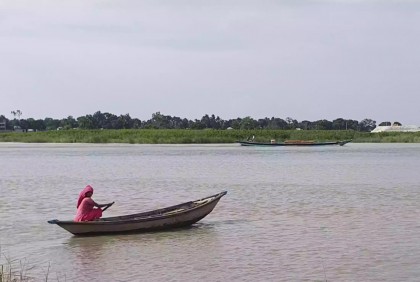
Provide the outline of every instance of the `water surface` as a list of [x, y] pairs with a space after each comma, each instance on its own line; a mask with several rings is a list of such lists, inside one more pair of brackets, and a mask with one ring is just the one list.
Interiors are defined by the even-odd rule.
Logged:
[[[1, 252], [10, 258], [26, 262], [33, 268], [27, 273], [41, 279], [48, 273], [50, 281], [324, 281], [418, 281], [420, 256], [420, 144], [348, 144], [342, 147], [270, 148], [243, 147], [236, 145], [114, 145], [56, 144], [14, 144], [0, 143], [0, 150], [0, 216], [0, 240]], [[49, 219], [70, 219], [74, 217], [78, 193], [87, 183], [95, 188], [94, 200], [101, 203], [112, 201], [117, 202], [104, 214], [113, 216], [149, 210], [200, 198], [226, 190], [228, 191], [210, 215], [191, 228], [170, 232], [91, 237], [75, 237], [57, 226], [46, 224]]]

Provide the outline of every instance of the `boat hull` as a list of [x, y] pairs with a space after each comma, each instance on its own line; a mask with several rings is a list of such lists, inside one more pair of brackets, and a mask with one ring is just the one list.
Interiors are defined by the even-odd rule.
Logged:
[[303, 147], [312, 146], [318, 146], [337, 145], [342, 146], [352, 141], [353, 140], [343, 140], [345, 141], [327, 142], [303, 142], [289, 143], [285, 142], [281, 143], [271, 143], [263, 142], [243, 141], [238, 141], [238, 144], [239, 142], [241, 146], [268, 146], [272, 147], [281, 146], [305, 146]]
[[134, 233], [155, 231], [172, 229], [176, 228], [185, 227], [193, 224], [202, 219], [212, 211], [219, 201], [227, 192], [223, 192], [218, 194], [192, 202], [188, 202], [183, 204], [163, 209], [138, 214], [116, 217], [105, 218], [95, 221], [80, 222], [53, 220], [48, 222], [52, 224], [56, 224], [74, 235], [97, 235], [106, 234], [129, 233]]

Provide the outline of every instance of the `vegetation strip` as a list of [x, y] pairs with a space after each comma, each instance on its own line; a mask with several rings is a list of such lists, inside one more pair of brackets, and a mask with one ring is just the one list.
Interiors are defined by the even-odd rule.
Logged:
[[266, 142], [274, 139], [278, 142], [289, 140], [335, 141], [352, 139], [354, 143], [420, 143], [420, 132], [393, 132], [371, 133], [348, 130], [233, 130], [199, 130], [177, 129], [143, 129], [139, 130], [133, 129], [111, 130], [83, 130], [77, 129], [73, 130], [68, 130], [19, 133], [15, 132], [0, 133], [0, 142], [44, 143], [116, 143], [139, 144], [221, 144], [234, 143], [240, 140], [245, 140], [254, 135], [256, 142]]
[[376, 121], [369, 119], [364, 119], [360, 121], [349, 119], [338, 118], [331, 121], [325, 119], [313, 121], [304, 120], [299, 122], [299, 121], [290, 117], [284, 119], [276, 117], [255, 119], [249, 116], [243, 118], [239, 118], [224, 120], [218, 116], [205, 114], [201, 119], [190, 120], [190, 119], [167, 115], [157, 112], [153, 114], [151, 119], [143, 121], [137, 118], [133, 118], [128, 114], [118, 116], [107, 112], [103, 113], [99, 110], [92, 115], [87, 115], [75, 118], [71, 115], [66, 118], [58, 119], [49, 118], [41, 119], [28, 118], [26, 119], [21, 118], [23, 114], [20, 110], [10, 112], [14, 118], [10, 120], [4, 115], [0, 114], [0, 129], [10, 130], [39, 131], [62, 129], [137, 129], [240, 129], [244, 130], [259, 129], [281, 130], [292, 129], [313, 130], [351, 130], [369, 132], [376, 127]]

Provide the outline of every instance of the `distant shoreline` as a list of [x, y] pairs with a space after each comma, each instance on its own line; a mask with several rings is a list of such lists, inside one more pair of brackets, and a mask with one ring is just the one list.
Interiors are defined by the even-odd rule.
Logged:
[[255, 137], [255, 141], [264, 142], [274, 139], [278, 142], [289, 140], [337, 141], [352, 139], [353, 143], [420, 143], [420, 132], [389, 132], [373, 133], [361, 132], [350, 130], [198, 130], [176, 129], [124, 129], [120, 130], [68, 130], [37, 132], [0, 132], [0, 142], [41, 143], [91, 143], [98, 144], [115, 143], [138, 144], [199, 144], [234, 143], [240, 140], [245, 140], [253, 136]]

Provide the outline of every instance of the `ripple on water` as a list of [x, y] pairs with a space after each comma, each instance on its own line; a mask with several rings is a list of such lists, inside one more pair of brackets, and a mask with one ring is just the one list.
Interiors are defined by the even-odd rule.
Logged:
[[[353, 144], [335, 148], [261, 149], [233, 146], [66, 145], [0, 144], [0, 154], [8, 169], [0, 171], [0, 182], [2, 194], [0, 201], [1, 224], [0, 241], [2, 252], [19, 259], [24, 258], [36, 266], [32, 272], [43, 278], [49, 262], [51, 277], [56, 276], [62, 281], [322, 281], [392, 281], [415, 281], [420, 275], [418, 264], [420, 260], [420, 195], [418, 191], [420, 159], [420, 146], [397, 144]], [[225, 190], [229, 192], [209, 216], [191, 228], [168, 232], [77, 238], [45, 221], [53, 218], [68, 219], [74, 217], [76, 196], [87, 183], [95, 187], [95, 199], [99, 202], [116, 201], [115, 205], [105, 213], [110, 216], [152, 209], [199, 198]]]

